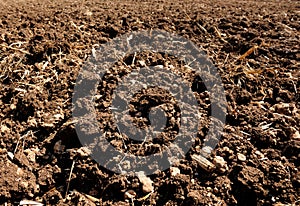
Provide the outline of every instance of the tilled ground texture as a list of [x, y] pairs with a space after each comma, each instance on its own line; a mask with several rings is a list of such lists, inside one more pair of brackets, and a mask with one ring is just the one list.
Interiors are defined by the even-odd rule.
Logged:
[[[136, 1], [56, 0], [52, 1], [14, 0], [1, 0], [0, 5], [0, 175], [0, 204], [16, 205], [23, 199], [38, 201], [48, 205], [247, 205], [298, 205], [300, 200], [300, 173], [299, 169], [300, 133], [299, 95], [300, 91], [299, 50], [299, 28], [300, 12], [299, 1], [197, 1]], [[169, 169], [149, 176], [150, 180], [144, 177], [135, 177], [116, 174], [106, 169], [91, 159], [82, 148], [75, 131], [71, 110], [74, 85], [79, 71], [86, 60], [101, 45], [116, 37], [131, 31], [137, 31], [143, 29], [160, 29], [183, 36], [204, 50], [218, 69], [224, 85], [228, 106], [227, 110], [226, 125], [220, 142], [208, 160], [217, 167], [212, 171], [207, 171], [191, 156], [199, 154], [208, 127], [209, 105], [209, 96], [205, 89], [199, 89], [196, 78], [183, 73], [192, 83], [192, 87], [199, 104], [199, 110], [203, 115], [195, 144], [183, 160]], [[117, 148], [142, 155], [160, 151], [160, 146], [172, 141], [173, 136], [166, 135], [157, 140], [149, 143], [153, 147], [138, 147], [120, 134], [107, 139]], [[139, 105], [139, 100], [143, 99], [142, 106], [147, 107], [147, 102], [152, 101], [155, 107], [165, 99], [175, 104], [167, 106], [168, 114], [172, 114], [179, 118], [175, 102], [167, 92], [150, 89], [142, 91], [133, 98], [132, 105]], [[117, 87], [116, 81], [107, 76], [108, 88], [99, 89], [99, 93], [108, 99], [102, 100], [97, 108], [99, 121], [106, 122], [112, 120], [108, 109], [113, 88]], [[136, 55], [138, 62], [145, 62], [151, 65], [168, 63], [181, 68], [182, 62], [162, 54], [145, 53]], [[115, 65], [116, 72], [123, 72], [125, 63], [132, 63], [132, 55]], [[144, 94], [158, 94], [156, 99], [147, 99]], [[177, 127], [175, 123], [170, 125], [170, 133]], [[146, 120], [140, 122], [137, 119], [136, 124], [150, 124]], [[147, 189], [147, 182], [153, 183]], [[136, 115], [140, 111], [131, 111]]]

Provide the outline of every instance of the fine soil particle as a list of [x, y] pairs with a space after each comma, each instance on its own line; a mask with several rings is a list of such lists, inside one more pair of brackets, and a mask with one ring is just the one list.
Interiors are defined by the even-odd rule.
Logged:
[[[300, 198], [300, 119], [299, 24], [299, 1], [270, 1], [266, 2], [229, 0], [197, 1], [137, 1], [126, 0], [101, 1], [93, 0], [81, 1], [67, 0], [41, 1], [29, 0], [1, 0], [0, 6], [0, 204], [17, 205], [24, 199], [40, 202], [47, 205], [249, 205], [298, 205]], [[168, 64], [175, 66], [183, 78], [189, 82], [198, 102], [201, 116], [199, 130], [194, 144], [184, 159], [164, 171], [159, 171], [148, 177], [144, 176], [137, 177], [116, 174], [99, 165], [89, 157], [89, 151], [81, 147], [72, 118], [72, 97], [77, 76], [85, 61], [101, 45], [125, 33], [144, 29], [161, 29], [187, 38], [204, 51], [218, 69], [224, 86], [228, 106], [225, 127], [218, 145], [207, 159], [214, 169], [210, 170], [191, 157], [199, 156], [209, 125], [210, 105], [209, 94], [200, 78], [187, 71], [184, 62], [166, 54], [143, 52], [135, 56], [135, 65], [131, 65], [134, 54], [129, 54], [114, 65], [111, 71], [122, 77], [143, 64], [151, 66]], [[180, 111], [174, 98], [168, 92], [153, 88], [148, 88], [138, 93], [132, 98], [130, 110], [135, 125], [146, 127], [151, 123], [147, 116], [152, 107], [158, 108], [165, 113], [168, 126], [162, 135], [141, 145], [127, 136], [117, 133], [111, 121], [113, 116], [109, 110], [113, 91], [118, 85], [116, 76], [107, 74], [98, 89], [98, 95], [103, 97], [96, 102], [97, 116], [102, 128], [106, 127], [110, 134], [107, 138], [115, 148], [139, 155], [148, 155], [158, 152], [172, 142], [179, 129]]]

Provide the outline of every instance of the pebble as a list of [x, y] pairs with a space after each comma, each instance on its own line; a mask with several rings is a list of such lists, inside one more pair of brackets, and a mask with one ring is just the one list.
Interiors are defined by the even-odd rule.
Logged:
[[225, 146], [223, 149], [224, 151], [229, 152], [231, 150], [229, 148]]
[[238, 153], [237, 156], [238, 160], [242, 161], [246, 161], [246, 156], [244, 154]]
[[180, 174], [180, 169], [176, 167], [171, 167], [170, 170], [171, 176], [177, 176], [175, 175]]
[[7, 152], [8, 157], [12, 160], [14, 159], [14, 154], [11, 152]]
[[256, 154], [258, 158], [264, 158], [264, 155], [259, 151], [255, 151], [255, 155]]
[[138, 171], [137, 176], [139, 180], [142, 184], [143, 186], [142, 188], [144, 193], [149, 193], [153, 191], [154, 189], [153, 185], [153, 181], [148, 177], [147, 177], [143, 171], [140, 172], [139, 173]]
[[211, 153], [213, 149], [214, 148], [212, 148], [209, 146], [204, 146], [201, 150], [201, 154], [205, 157], [209, 156], [210, 153], [211, 155]]
[[127, 199], [132, 199], [136, 197], [136, 192], [132, 190], [129, 190], [124, 193], [124, 198]]
[[22, 169], [20, 168], [18, 168], [16, 174], [20, 176], [22, 176], [24, 173]]
[[228, 170], [228, 166], [226, 161], [225, 161], [223, 157], [219, 156], [216, 156], [213, 161], [213, 162], [220, 172], [224, 173], [225, 172]]
[[293, 139], [299, 140], [300, 139], [300, 135], [299, 131], [296, 131], [292, 136]]

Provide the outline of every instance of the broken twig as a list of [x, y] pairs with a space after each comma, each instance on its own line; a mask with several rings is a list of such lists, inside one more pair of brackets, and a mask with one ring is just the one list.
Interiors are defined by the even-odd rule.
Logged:
[[257, 45], [255, 45], [248, 50], [242, 55], [237, 59], [242, 60], [244, 59], [251, 54], [257, 50], [258, 47], [259, 49], [259, 46]]
[[75, 160], [73, 160], [72, 165], [70, 171], [69, 177], [67, 181], [67, 186], [65, 195], [65, 199], [67, 197], [69, 189], [71, 178], [75, 163]]

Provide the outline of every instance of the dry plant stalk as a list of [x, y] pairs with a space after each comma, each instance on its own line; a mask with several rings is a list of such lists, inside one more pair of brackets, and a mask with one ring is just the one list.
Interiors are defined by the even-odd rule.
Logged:
[[202, 168], [208, 172], [210, 172], [214, 170], [216, 168], [215, 165], [208, 160], [204, 157], [200, 155], [193, 154], [192, 156], [191, 156], [193, 160], [197, 161], [197, 162], [201, 167]]
[[259, 49], [259, 46], [257, 45], [255, 45], [252, 47], [237, 59], [242, 60], [244, 59], [251, 54], [257, 50], [258, 47]]
[[87, 194], [83, 194], [86, 198], [93, 202], [99, 202], [99, 199]]
[[186, 12], [185, 10], [184, 12], [188, 19], [194, 22], [204, 33], [208, 33], [206, 29], [196, 21], [191, 19], [191, 18]]
[[75, 164], [75, 160], [73, 160], [72, 165], [70, 171], [69, 177], [67, 181], [67, 186], [66, 190], [65, 197], [66, 198], [68, 194], [70, 183], [73, 171]]
[[140, 201], [143, 201], [150, 197], [153, 192], [151, 192], [142, 197], [136, 200]]
[[27, 199], [20, 201], [19, 206], [43, 206], [43, 204], [39, 202], [30, 200], [25, 200]]
[[216, 26], [212, 27], [214, 28], [215, 32], [221, 41], [225, 43], [228, 43], [222, 36], [221, 32], [220, 32]]
[[25, 51], [21, 49], [16, 48], [9, 46], [5, 46], [7, 45], [0, 44], [0, 46], [6, 48], [16, 51], [18, 51], [25, 54], [30, 55], [32, 55], [27, 51]]

